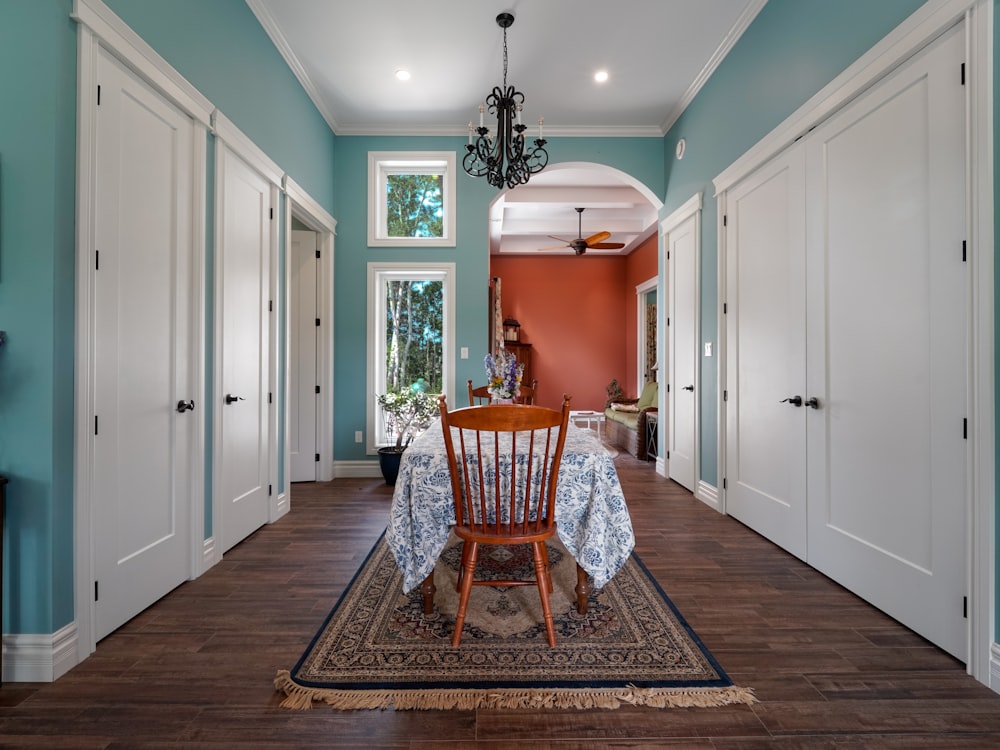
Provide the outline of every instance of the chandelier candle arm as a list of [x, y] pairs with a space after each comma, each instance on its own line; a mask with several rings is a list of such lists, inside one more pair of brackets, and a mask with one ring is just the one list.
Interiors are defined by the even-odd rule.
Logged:
[[[527, 128], [522, 122], [524, 95], [507, 82], [508, 55], [507, 48], [507, 29], [513, 24], [514, 18], [511, 13], [501, 13], [495, 20], [504, 31], [503, 59], [503, 87], [494, 87], [492, 92], [479, 107], [480, 120], [479, 127], [474, 129], [469, 122], [469, 141], [463, 167], [467, 173], [475, 177], [485, 176], [489, 184], [501, 189], [504, 185], [511, 188], [527, 183], [531, 175], [540, 171], [548, 164], [548, 154], [544, 147], [546, 142], [542, 135], [543, 118], [539, 118], [539, 137], [534, 140], [534, 147], [525, 150], [525, 134]], [[486, 107], [498, 119], [495, 137], [483, 123]]]

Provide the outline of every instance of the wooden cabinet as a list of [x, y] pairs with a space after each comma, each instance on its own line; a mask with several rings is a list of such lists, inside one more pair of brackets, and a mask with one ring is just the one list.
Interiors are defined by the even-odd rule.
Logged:
[[507, 341], [504, 344], [505, 349], [516, 357], [519, 364], [523, 364], [524, 368], [522, 376], [522, 383], [529, 386], [533, 377], [531, 369], [532, 344]]

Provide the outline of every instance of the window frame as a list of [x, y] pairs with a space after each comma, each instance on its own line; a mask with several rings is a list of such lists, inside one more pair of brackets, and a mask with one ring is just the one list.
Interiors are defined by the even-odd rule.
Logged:
[[[456, 157], [454, 151], [401, 151], [395, 152], [373, 151], [368, 153], [368, 247], [430, 246], [439, 247], [456, 247]], [[443, 235], [439, 237], [389, 237], [387, 224], [388, 176], [395, 174], [438, 174], [442, 176], [442, 221]]]
[[385, 437], [381, 410], [376, 401], [378, 395], [385, 392], [385, 370], [386, 348], [385, 337], [386, 306], [384, 284], [391, 280], [433, 280], [442, 282], [442, 376], [443, 392], [450, 395], [455, 394], [455, 372], [454, 368], [456, 296], [455, 288], [456, 264], [452, 262], [369, 262], [367, 268], [367, 335], [368, 345], [366, 419], [366, 453], [376, 455], [379, 448], [392, 444]]

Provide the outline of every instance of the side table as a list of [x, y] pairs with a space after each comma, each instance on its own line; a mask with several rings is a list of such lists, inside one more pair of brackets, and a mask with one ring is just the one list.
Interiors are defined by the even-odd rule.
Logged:
[[658, 446], [657, 442], [658, 436], [658, 413], [657, 409], [652, 409], [647, 411], [645, 416], [646, 434], [646, 459], [657, 459]]
[[603, 439], [601, 433], [601, 427], [605, 420], [605, 416], [603, 412], [579, 410], [571, 410], [569, 414], [569, 421], [576, 426], [581, 427], [585, 424], [588, 429], [594, 429], [597, 433], [598, 439]]

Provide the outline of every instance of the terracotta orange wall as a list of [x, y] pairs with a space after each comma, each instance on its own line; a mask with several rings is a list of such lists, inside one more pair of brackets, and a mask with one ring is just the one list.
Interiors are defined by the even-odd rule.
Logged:
[[628, 256], [626, 258], [626, 292], [625, 296], [626, 314], [626, 329], [632, 332], [627, 342], [626, 363], [626, 380], [619, 380], [624, 390], [632, 396], [639, 396], [634, 392], [639, 375], [637, 366], [638, 350], [638, 336], [636, 332], [637, 322], [637, 313], [636, 286], [656, 277], [658, 270], [658, 237], [654, 234]]
[[607, 384], [616, 377], [627, 392], [634, 389], [636, 349], [636, 311], [635, 286], [656, 275], [656, 237], [626, 257], [596, 256], [558, 256], [541, 258], [526, 256], [495, 257], [491, 259], [491, 275], [502, 280], [502, 310], [505, 317], [514, 317], [521, 325], [521, 341], [532, 344], [532, 375], [539, 380], [538, 404], [557, 408], [564, 392], [573, 395], [572, 408], [582, 410], [603, 410]]

